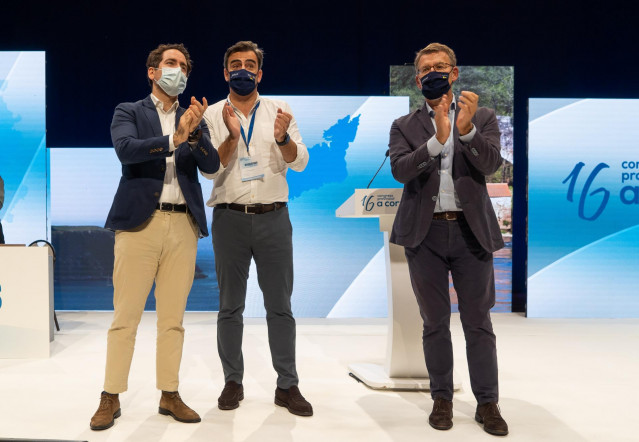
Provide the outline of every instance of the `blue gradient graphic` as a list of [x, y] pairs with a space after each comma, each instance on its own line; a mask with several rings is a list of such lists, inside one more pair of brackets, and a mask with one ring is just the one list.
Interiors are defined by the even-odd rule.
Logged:
[[0, 139], [2, 143], [0, 147], [0, 175], [4, 179], [5, 193], [5, 202], [0, 212], [6, 244], [27, 244], [38, 239], [48, 239], [46, 210], [47, 204], [47, 159], [45, 129], [45, 52], [0, 52]]
[[639, 117], [639, 100], [599, 99], [569, 100], [531, 99], [529, 103], [530, 114], [537, 116], [529, 122], [529, 137], [528, 310], [528, 316], [567, 317], [639, 317], [639, 297], [635, 288], [639, 258], [636, 253], [639, 218], [639, 176], [623, 175], [639, 171], [628, 164], [639, 161], [636, 138], [632, 129]]

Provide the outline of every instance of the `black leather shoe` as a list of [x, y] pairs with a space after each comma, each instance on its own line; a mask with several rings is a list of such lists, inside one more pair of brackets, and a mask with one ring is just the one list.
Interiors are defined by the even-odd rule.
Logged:
[[429, 422], [430, 426], [438, 430], [449, 430], [453, 425], [452, 419], [453, 415], [453, 402], [437, 396], [434, 400], [433, 408], [429, 418]]
[[277, 387], [275, 393], [275, 404], [279, 406], [286, 407], [290, 413], [301, 416], [313, 416], [313, 410], [311, 405], [301, 394], [297, 386], [291, 386], [287, 391]]
[[238, 384], [233, 381], [228, 381], [225, 386], [218, 400], [218, 408], [222, 410], [231, 410], [235, 409], [239, 407], [239, 402], [244, 399], [243, 386], [242, 384]]
[[492, 435], [504, 436], [508, 434], [508, 426], [504, 419], [501, 417], [500, 410], [496, 402], [489, 402], [489, 403], [478, 405], [476, 411], [475, 420], [483, 425], [483, 430]]

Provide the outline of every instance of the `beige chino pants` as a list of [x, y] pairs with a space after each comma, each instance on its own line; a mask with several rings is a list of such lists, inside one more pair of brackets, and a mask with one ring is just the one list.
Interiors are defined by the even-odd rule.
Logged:
[[106, 367], [104, 390], [112, 394], [124, 392], [128, 387], [128, 379], [135, 343], [137, 328], [144, 310], [145, 302], [155, 280], [155, 290], [157, 321], [156, 388], [166, 391], [177, 391], [184, 336], [183, 318], [188, 296], [193, 282], [199, 229], [190, 215], [176, 212], [164, 212], [156, 210], [148, 221], [134, 229], [115, 232], [115, 257], [113, 278], [114, 292], [114, 315], [112, 325], [108, 332]]

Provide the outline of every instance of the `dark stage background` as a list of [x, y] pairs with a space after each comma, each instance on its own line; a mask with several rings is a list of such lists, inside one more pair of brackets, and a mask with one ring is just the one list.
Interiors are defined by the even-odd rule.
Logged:
[[510, 65], [515, 66], [513, 262], [513, 311], [524, 311], [526, 286], [527, 105], [529, 97], [584, 97], [639, 98], [639, 63], [635, 52], [639, 34], [636, 29], [638, 7], [634, 1], [483, 1], [432, 1], [412, 2], [338, 1], [304, 2], [281, 0], [274, 2], [150, 2], [112, 1], [4, 2], [1, 9], [0, 50], [45, 50], [47, 63], [47, 147], [110, 147], [109, 127], [114, 107], [120, 102], [140, 99], [148, 93], [145, 66], [146, 54], [159, 43], [184, 42], [195, 61], [187, 92], [215, 103], [228, 92], [222, 76], [223, 52], [233, 42], [250, 38], [265, 49], [264, 77], [259, 91], [266, 94], [297, 95], [387, 95], [389, 90], [389, 66], [412, 62], [415, 51], [435, 40], [452, 46], [461, 65]]

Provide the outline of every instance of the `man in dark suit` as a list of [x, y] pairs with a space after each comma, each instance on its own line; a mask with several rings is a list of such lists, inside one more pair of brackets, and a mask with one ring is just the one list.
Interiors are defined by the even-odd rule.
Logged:
[[450, 332], [450, 303], [448, 275], [450, 271], [458, 297], [459, 310], [467, 346], [467, 354], [472, 390], [478, 402], [475, 419], [484, 425], [484, 430], [494, 435], [507, 435], [508, 426], [501, 416], [498, 404], [498, 383], [496, 342], [489, 313], [495, 302], [495, 286], [492, 253], [505, 245], [487, 191], [485, 177], [494, 173], [502, 163], [498, 124], [494, 111], [478, 106], [478, 95], [465, 90], [455, 99], [450, 86], [459, 76], [454, 52], [444, 44], [432, 43], [417, 53], [415, 60], [416, 82], [426, 99], [421, 108], [393, 122], [389, 142], [392, 173], [405, 187], [389, 241], [404, 246], [413, 287], [424, 323], [423, 344], [434, 406], [428, 422], [436, 429], [445, 430], [452, 428], [453, 356]]
[[201, 188], [198, 179], [198, 169], [207, 173], [215, 173], [219, 166], [219, 157], [211, 142], [208, 129], [201, 119], [207, 107], [206, 99], [201, 103], [192, 97], [189, 109], [180, 108], [177, 97], [184, 89], [192, 67], [189, 53], [182, 44], [161, 45], [150, 53], [147, 60], [147, 76], [152, 89], [151, 95], [135, 103], [122, 103], [116, 107], [111, 127], [112, 140], [122, 167], [122, 176], [105, 227], [115, 231], [114, 294], [114, 317], [108, 336], [105, 381], [99, 408], [91, 420], [90, 427], [94, 430], [103, 430], [112, 426], [121, 413], [118, 394], [128, 389], [128, 376], [132, 358], [137, 328], [149, 293], [154, 282], [157, 318], [156, 386], [162, 391], [159, 407], [159, 414], [168, 415], [181, 422], [200, 422], [200, 416], [182, 401], [177, 390], [184, 335], [182, 324], [188, 295], [193, 282], [198, 238], [208, 235]]

